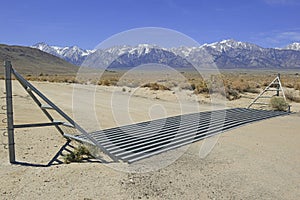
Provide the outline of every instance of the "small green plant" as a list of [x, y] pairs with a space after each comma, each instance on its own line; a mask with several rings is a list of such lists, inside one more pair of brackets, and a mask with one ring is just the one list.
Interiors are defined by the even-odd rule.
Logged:
[[283, 97], [279, 97], [275, 96], [273, 97], [272, 97], [270, 101], [270, 105], [273, 110], [284, 111], [286, 111], [287, 110], [289, 105], [288, 104], [284, 99]]
[[68, 154], [64, 156], [64, 163], [68, 164], [72, 162], [81, 162], [86, 159], [93, 158], [93, 157], [90, 153], [88, 149], [84, 146], [80, 145], [71, 152]]

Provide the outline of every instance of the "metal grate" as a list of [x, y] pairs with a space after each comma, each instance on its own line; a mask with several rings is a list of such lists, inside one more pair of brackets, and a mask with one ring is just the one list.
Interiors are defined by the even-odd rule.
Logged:
[[[240, 126], [265, 119], [288, 114], [288, 112], [261, 110], [242, 108], [231, 109], [203, 112], [183, 115], [150, 121], [98, 131], [88, 134], [94, 139], [103, 147], [117, 158], [126, 162], [131, 163], [160, 153], [183, 146], [220, 133]], [[84, 142], [88, 142], [88, 138], [84, 135], [80, 135], [72, 138]]]

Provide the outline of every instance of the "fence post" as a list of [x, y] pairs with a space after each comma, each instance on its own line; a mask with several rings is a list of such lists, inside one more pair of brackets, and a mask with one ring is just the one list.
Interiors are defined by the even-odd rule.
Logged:
[[4, 62], [5, 72], [5, 79], [6, 93], [6, 97], [7, 117], [7, 129], [8, 137], [9, 153], [9, 157], [10, 163], [15, 163], [15, 152], [14, 133], [13, 111], [12, 92], [12, 82], [11, 78], [12, 70], [12, 66], [10, 61], [6, 61]]

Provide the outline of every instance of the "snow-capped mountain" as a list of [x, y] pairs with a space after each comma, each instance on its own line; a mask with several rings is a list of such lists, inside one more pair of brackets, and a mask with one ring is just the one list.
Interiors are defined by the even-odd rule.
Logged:
[[262, 48], [258, 46], [257, 45], [245, 42], [236, 41], [232, 39], [227, 39], [229, 40], [224, 40], [220, 42], [216, 42], [211, 44], [205, 44], [200, 47], [207, 48], [211, 48], [217, 51], [226, 51], [232, 49], [241, 49], [246, 50], [244, 49], [251, 50], [257, 50]]
[[300, 51], [300, 43], [294, 42], [296, 43], [293, 43], [285, 47], [284, 49], [295, 50]]
[[291, 51], [287, 49], [264, 48], [254, 44], [243, 42], [236, 41], [231, 39], [232, 40], [225, 40], [218, 42], [210, 44], [205, 44], [198, 47], [187, 47], [173, 48], [172, 51], [181, 56], [185, 58], [193, 64], [200, 65], [204, 63], [214, 63], [217, 67], [222, 69], [231, 68], [300, 68], [300, 51]]
[[83, 50], [76, 46], [70, 47], [64, 47], [50, 46], [44, 43], [39, 43], [31, 47], [36, 48], [64, 59], [76, 65], [81, 65], [93, 67], [106, 67], [119, 68], [139, 66], [140, 64], [155, 63], [163, 64], [178, 68], [188, 68], [192, 65], [200, 65], [209, 63], [213, 63], [220, 68], [300, 68], [300, 43], [294, 43], [283, 49], [268, 48], [264, 48], [257, 45], [245, 42], [236, 41], [231, 39], [209, 44], [204, 44], [197, 47], [180, 47], [167, 49], [155, 45], [145, 44], [140, 44], [136, 46], [130, 46], [126, 45], [122, 46], [115, 46], [107, 49], [87, 50]]
[[84, 50], [80, 48], [77, 46], [66, 47], [50, 46], [48, 44], [44, 43], [38, 43], [30, 47], [35, 48], [36, 48], [40, 50], [51, 54], [64, 59], [69, 62], [76, 65], [81, 65], [81, 64], [89, 54], [93, 53], [96, 50]]
[[174, 68], [191, 68], [192, 66], [185, 58], [165, 49], [157, 47], [151, 47], [144, 45], [139, 45], [135, 48], [132, 48], [130, 51], [119, 56], [115, 59], [113, 61], [109, 66], [111, 68], [127, 68], [142, 65], [142, 64], [155, 63], [160, 64], [167, 65]]
[[178, 68], [183, 67], [183, 68], [187, 67], [191, 67], [191, 65], [185, 58], [180, 56], [169, 50], [155, 45], [145, 44], [140, 44], [134, 47], [132, 46], [116, 46], [106, 49], [99, 49], [89, 55], [82, 65], [85, 66], [90, 66], [98, 68], [107, 68], [105, 67], [114, 68], [123, 68], [134, 67], [143, 64], [151, 63], [155, 63], [167, 65]]

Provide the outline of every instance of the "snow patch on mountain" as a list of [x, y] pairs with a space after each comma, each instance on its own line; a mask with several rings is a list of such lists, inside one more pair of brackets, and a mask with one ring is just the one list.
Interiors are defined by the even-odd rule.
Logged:
[[300, 43], [294, 42], [296, 43], [293, 43], [285, 47], [284, 49], [293, 50], [300, 51]]

